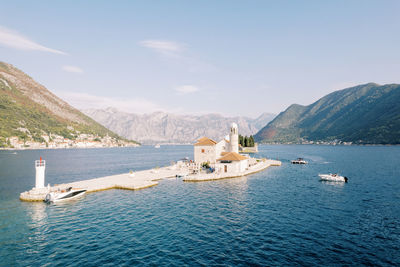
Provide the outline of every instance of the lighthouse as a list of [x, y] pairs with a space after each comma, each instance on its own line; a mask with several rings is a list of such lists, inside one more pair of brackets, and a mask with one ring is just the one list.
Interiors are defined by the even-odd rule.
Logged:
[[42, 159], [40, 156], [40, 160], [36, 160], [35, 163], [36, 172], [35, 189], [40, 189], [45, 188], [44, 184], [45, 180], [45, 160], [42, 160]]
[[230, 137], [230, 152], [234, 152], [238, 153], [238, 125], [236, 123], [232, 123], [231, 125], [229, 137]]

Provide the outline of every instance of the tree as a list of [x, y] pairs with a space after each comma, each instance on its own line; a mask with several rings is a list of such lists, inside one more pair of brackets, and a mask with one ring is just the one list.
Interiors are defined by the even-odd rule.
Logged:
[[250, 139], [250, 146], [253, 147], [255, 146], [255, 143], [254, 138], [251, 134]]
[[254, 137], [252, 135], [248, 136], [250, 137], [246, 136], [239, 135], [239, 141], [238, 139], [239, 144], [243, 147], [254, 147], [255, 145]]
[[244, 139], [242, 135], [239, 135], [239, 143], [243, 148], [244, 146]]

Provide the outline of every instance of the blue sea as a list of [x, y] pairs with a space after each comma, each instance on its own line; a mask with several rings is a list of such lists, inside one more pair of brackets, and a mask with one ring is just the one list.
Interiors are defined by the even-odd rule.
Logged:
[[[19, 201], [19, 193], [33, 188], [35, 178], [34, 161], [41, 156], [46, 160], [46, 183], [56, 184], [163, 166], [187, 156], [193, 157], [192, 146], [161, 146], [160, 150], [149, 146], [133, 148], [8, 151], [0, 151], [0, 266], [114, 266], [147, 265], [160, 266], [203, 265], [246, 266], [250, 265], [269, 266], [361, 266], [400, 266], [400, 146], [357, 146], [267, 145], [261, 147], [258, 156], [282, 160], [283, 164], [246, 177], [197, 183], [186, 183], [179, 179], [164, 180], [154, 187], [137, 191], [121, 190], [110, 190], [87, 194], [84, 198], [62, 204], [51, 205]], [[319, 181], [318, 173], [337, 172], [349, 178], [348, 184]], [[290, 160], [301, 157], [309, 161], [309, 165], [291, 165]]]

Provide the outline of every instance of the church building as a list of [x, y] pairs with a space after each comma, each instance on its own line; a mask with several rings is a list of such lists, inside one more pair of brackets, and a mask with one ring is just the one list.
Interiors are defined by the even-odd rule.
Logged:
[[248, 167], [248, 158], [238, 153], [239, 149], [238, 136], [238, 127], [236, 123], [232, 123], [230, 128], [229, 139], [225, 138], [218, 142], [206, 137], [200, 138], [197, 143], [194, 144], [194, 159], [195, 163], [199, 164], [208, 163], [212, 167], [219, 171], [227, 173], [236, 173], [245, 171]]

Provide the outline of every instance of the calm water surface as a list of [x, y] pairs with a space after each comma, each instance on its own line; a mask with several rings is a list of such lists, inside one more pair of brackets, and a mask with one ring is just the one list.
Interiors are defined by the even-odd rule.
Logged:
[[[151, 147], [109, 149], [16, 151], [0, 151], [0, 266], [62, 266], [167, 265], [287, 265], [325, 266], [330, 265], [353, 265], [400, 266], [400, 147], [298, 146], [262, 146], [258, 156], [277, 158], [283, 162], [282, 167], [272, 167], [262, 172], [248, 177], [201, 183], [184, 183], [178, 179], [163, 180], [157, 187], [136, 191], [112, 190], [88, 194], [81, 200], [55, 205], [22, 202], [18, 200], [19, 193], [34, 187], [34, 174], [33, 161], [41, 156], [47, 161], [46, 183], [62, 183], [166, 165], [183, 157], [193, 155], [192, 146], [162, 146], [159, 150]], [[350, 178], [348, 184], [319, 182], [317, 174], [329, 172], [338, 172]], [[302, 156], [311, 163], [305, 166], [291, 165], [289, 160]]]

